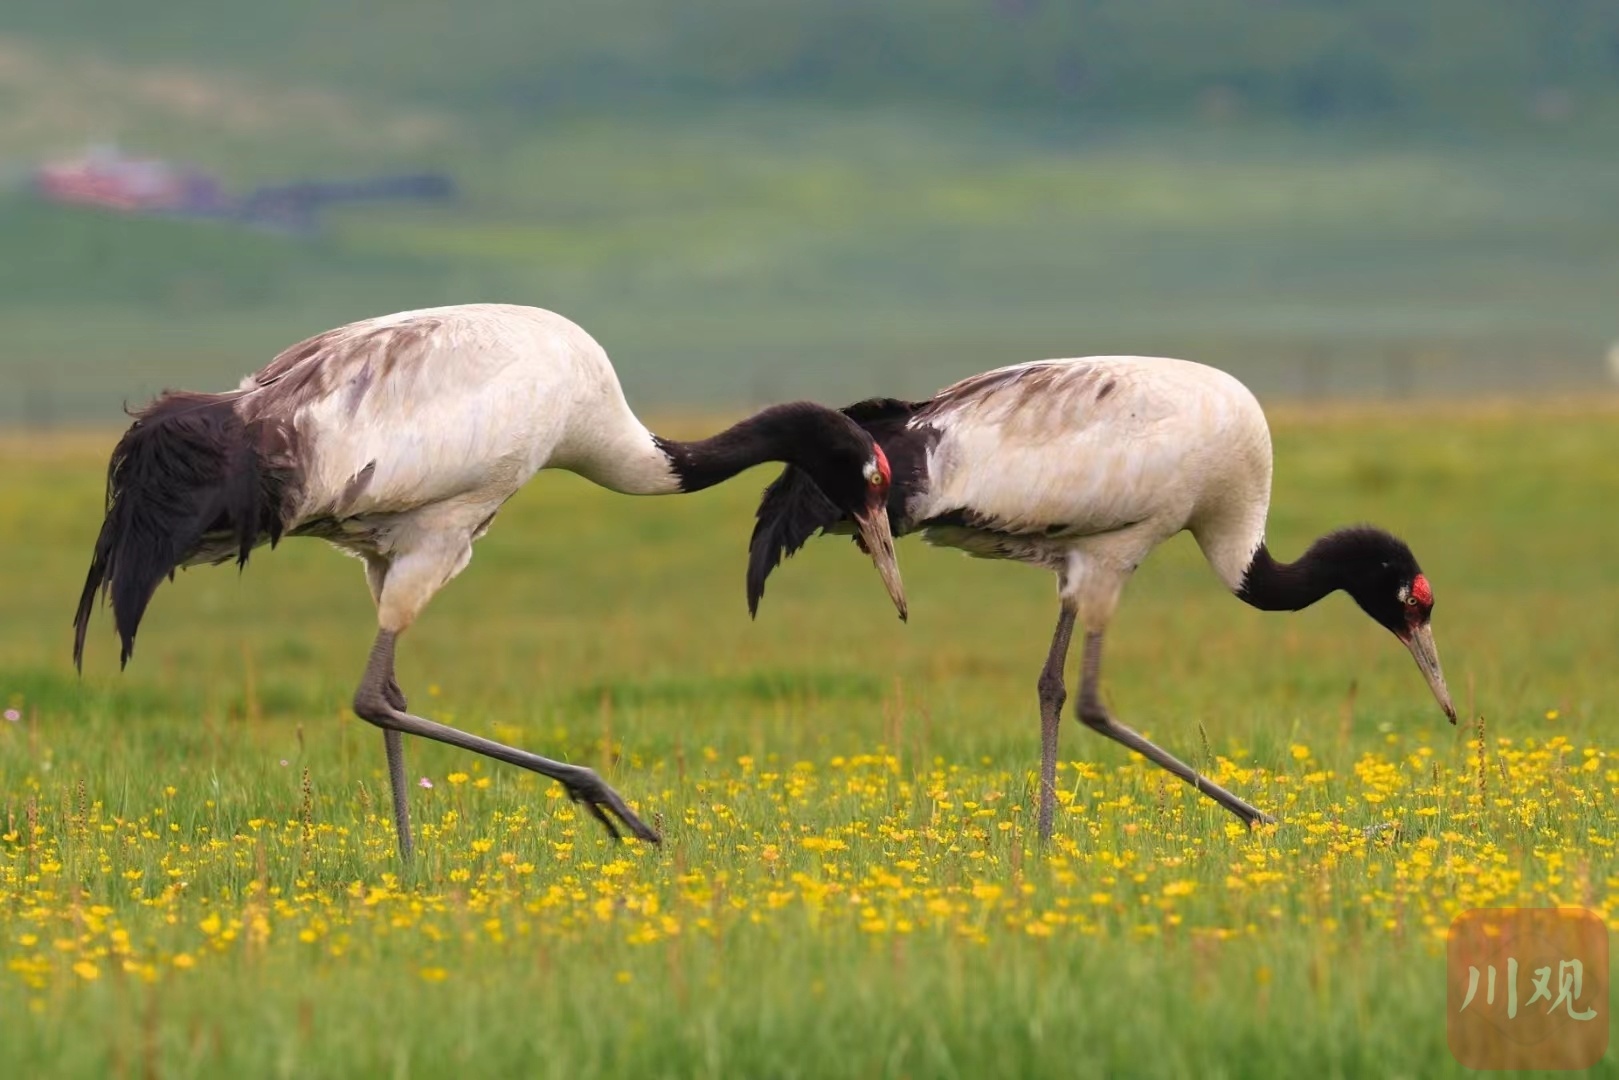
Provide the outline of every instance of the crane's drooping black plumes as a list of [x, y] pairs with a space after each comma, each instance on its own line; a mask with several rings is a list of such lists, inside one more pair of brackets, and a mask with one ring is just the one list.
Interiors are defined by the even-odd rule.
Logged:
[[789, 465], [765, 490], [756, 514], [756, 523], [751, 537], [746, 582], [750, 616], [756, 616], [768, 576], [784, 558], [792, 556], [814, 535], [839, 523], [846, 515], [826, 497], [807, 473]]
[[205, 538], [218, 542], [218, 560], [235, 556], [243, 564], [258, 543], [279, 541], [296, 485], [289, 429], [267, 421], [244, 421], [233, 406], [238, 395], [169, 392], [142, 409], [113, 452], [108, 469], [107, 510], [75, 617], [74, 663], [81, 667], [87, 626], [98, 590], [110, 598], [121, 643], [121, 665], [127, 663], [142, 616], [159, 583], [204, 551]]

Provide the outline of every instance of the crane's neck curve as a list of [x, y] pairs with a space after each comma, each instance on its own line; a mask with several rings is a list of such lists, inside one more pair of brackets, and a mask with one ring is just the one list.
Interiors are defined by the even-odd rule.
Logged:
[[768, 462], [786, 462], [817, 472], [828, 446], [837, 438], [851, 438], [853, 424], [834, 410], [804, 401], [770, 407], [709, 438], [684, 442], [653, 435], [657, 448], [666, 456], [680, 493], [694, 493], [722, 482], [751, 467]]
[[1342, 586], [1343, 580], [1335, 561], [1323, 555], [1319, 541], [1297, 560], [1290, 563], [1278, 562], [1270, 553], [1265, 543], [1261, 542], [1252, 557], [1235, 592], [1239, 599], [1258, 609], [1268, 611], [1295, 611], [1308, 607]]
[[770, 407], [710, 437], [689, 442], [660, 436], [647, 429], [624, 405], [614, 416], [584, 424], [548, 462], [548, 467], [567, 469], [617, 493], [640, 495], [693, 493], [715, 485], [755, 465], [775, 461], [801, 466], [820, 478], [828, 475], [829, 463], [838, 459], [838, 449], [848, 449], [850, 461], [859, 457], [863, 448], [856, 444], [865, 437], [852, 422], [833, 410], [810, 403], [792, 403]]
[[[1367, 589], [1381, 586], [1385, 579], [1411, 578], [1421, 573], [1405, 544], [1385, 531], [1371, 526], [1355, 526], [1336, 530], [1318, 538], [1298, 560], [1290, 563], [1276, 562], [1262, 541], [1257, 545], [1235, 594], [1250, 605], [1266, 611], [1299, 610], [1340, 589], [1348, 592], [1363, 604]], [[1387, 590], [1392, 596], [1394, 587], [1391, 583]]]

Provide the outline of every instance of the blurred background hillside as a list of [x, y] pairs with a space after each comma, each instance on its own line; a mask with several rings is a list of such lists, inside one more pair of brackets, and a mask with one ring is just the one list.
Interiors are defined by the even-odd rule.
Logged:
[[[1227, 367], [1273, 398], [1575, 391], [1609, 384], [1607, 356], [1619, 325], [1619, 5], [1603, 0], [905, 0], [512, 0], [214, 3], [197, 0], [23, 0], [0, 10], [0, 424], [118, 423], [118, 407], [168, 385], [225, 389], [288, 343], [342, 321], [405, 308], [485, 299], [538, 304], [574, 317], [607, 346], [637, 407], [738, 406], [801, 394], [838, 402], [875, 393], [922, 394], [963, 373], [1042, 356], [1118, 351], [1176, 353]], [[189, 184], [131, 206], [113, 171]]]

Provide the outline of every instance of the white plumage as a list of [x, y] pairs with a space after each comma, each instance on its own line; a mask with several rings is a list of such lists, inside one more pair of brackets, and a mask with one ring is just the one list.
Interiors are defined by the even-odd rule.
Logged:
[[358, 322], [291, 347], [264, 371], [241, 382], [243, 415], [274, 412], [286, 403], [278, 387], [317, 384], [320, 394], [296, 394], [290, 419], [311, 445], [308, 491], [298, 513], [311, 517], [324, 513], [360, 472], [375, 463], [377, 469], [346, 513], [396, 513], [448, 498], [466, 502], [470, 513], [496, 507], [543, 467], [567, 468], [614, 490], [636, 494], [668, 494], [680, 488], [670, 460], [630, 410], [605, 351], [589, 334], [566, 318], [543, 309], [502, 305], [470, 305], [399, 313]]
[[385, 562], [378, 620], [384, 629], [403, 633], [432, 595], [469, 563], [472, 545], [503, 504], [543, 468], [566, 468], [615, 491], [646, 496], [682, 490], [674, 463], [629, 408], [605, 351], [582, 327], [543, 309], [502, 305], [467, 305], [398, 313], [342, 327], [287, 349], [261, 373], [243, 380], [236, 408], [243, 417], [282, 417], [298, 433], [304, 482], [286, 529], [292, 534], [322, 521], [324, 538], [364, 558]]
[[935, 395], [941, 406], [907, 426], [938, 433], [927, 453], [928, 484], [905, 500], [906, 519], [924, 523], [967, 508], [990, 531], [944, 526], [926, 528], [925, 539], [944, 546], [969, 546], [984, 538], [1004, 546], [1012, 536], [1025, 552], [1015, 557], [1054, 568], [1085, 554], [1134, 566], [1158, 543], [1187, 527], [1198, 533], [1221, 580], [1234, 591], [1263, 535], [1271, 481], [1271, 444], [1263, 411], [1244, 385], [1218, 369], [1175, 359], [1120, 356], [1038, 362], [1004, 368], [960, 382]]

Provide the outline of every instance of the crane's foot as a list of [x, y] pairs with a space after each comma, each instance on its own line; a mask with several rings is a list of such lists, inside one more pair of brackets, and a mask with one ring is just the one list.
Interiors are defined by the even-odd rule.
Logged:
[[1391, 840], [1398, 840], [1402, 834], [1402, 829], [1399, 822], [1389, 821], [1372, 825], [1362, 829], [1363, 837], [1369, 841], [1373, 841], [1385, 835]]
[[402, 750], [398, 747], [401, 734], [431, 739], [538, 773], [563, 784], [573, 802], [583, 803], [614, 839], [622, 839], [619, 823], [637, 838], [658, 844], [661, 837], [638, 818], [617, 793], [591, 769], [554, 760], [411, 714], [403, 707], [404, 697], [394, 677], [393, 664], [396, 632], [380, 629], [352, 706], [358, 716], [388, 733], [390, 773], [394, 791], [402, 854], [409, 849]]
[[572, 776], [561, 779], [570, 798], [574, 803], [583, 805], [608, 831], [615, 840], [623, 838], [613, 819], [615, 816], [636, 838], [655, 844], [662, 843], [659, 834], [643, 823], [614, 790], [604, 782], [594, 770], [582, 767]]
[[1262, 811], [1236, 796], [1230, 795], [1231, 802], [1227, 803], [1221, 800], [1222, 805], [1240, 818], [1251, 828], [1267, 825], [1274, 825], [1278, 823], [1278, 819]]

